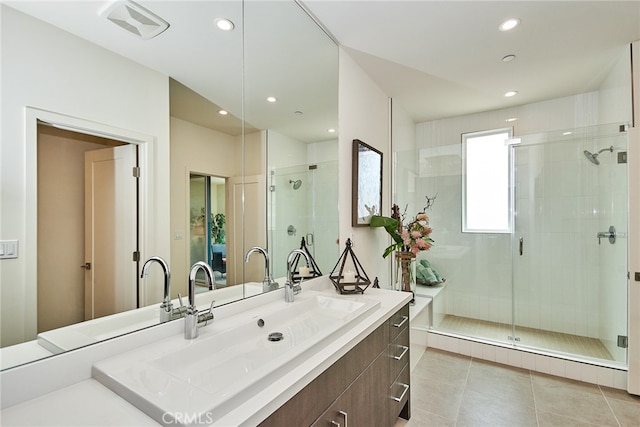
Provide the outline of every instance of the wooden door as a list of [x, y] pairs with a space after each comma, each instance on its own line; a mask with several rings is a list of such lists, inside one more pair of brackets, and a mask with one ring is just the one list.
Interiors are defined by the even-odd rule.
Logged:
[[133, 254], [137, 249], [137, 183], [133, 173], [136, 162], [136, 145], [124, 145], [100, 150], [90, 151], [85, 154], [85, 262], [87, 266], [85, 270], [85, 321], [96, 318], [136, 308], [137, 304], [137, 263], [133, 261]]

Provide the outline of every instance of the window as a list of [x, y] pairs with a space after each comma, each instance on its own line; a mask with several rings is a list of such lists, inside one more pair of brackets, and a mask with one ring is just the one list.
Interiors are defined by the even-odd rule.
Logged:
[[512, 129], [499, 129], [488, 131], [462, 134], [463, 170], [463, 192], [462, 232], [510, 233], [509, 198], [509, 147], [506, 141], [511, 138]]

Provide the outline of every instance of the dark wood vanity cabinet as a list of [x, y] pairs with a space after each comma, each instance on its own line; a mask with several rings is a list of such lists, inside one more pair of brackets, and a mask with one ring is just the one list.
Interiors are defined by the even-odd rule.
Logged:
[[409, 309], [406, 305], [335, 363], [264, 421], [260, 426], [285, 426], [370, 427], [374, 426], [393, 427], [399, 415], [408, 420], [410, 415]]

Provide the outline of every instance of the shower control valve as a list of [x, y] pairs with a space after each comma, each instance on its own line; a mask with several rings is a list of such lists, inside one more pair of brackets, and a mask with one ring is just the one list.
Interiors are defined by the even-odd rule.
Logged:
[[608, 238], [610, 244], [615, 244], [617, 235], [616, 232], [614, 225], [610, 226], [608, 232], [598, 232], [597, 235], [599, 246], [601, 243], [601, 239], [604, 238]]

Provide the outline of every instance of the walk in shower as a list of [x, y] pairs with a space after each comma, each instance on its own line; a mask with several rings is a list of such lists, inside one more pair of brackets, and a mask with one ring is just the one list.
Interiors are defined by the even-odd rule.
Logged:
[[[461, 231], [463, 164], [461, 143], [418, 149], [419, 164], [413, 194], [406, 193], [411, 205], [420, 207], [424, 195], [439, 194], [433, 206], [428, 210], [436, 246], [418, 256], [428, 259], [447, 279], [439, 297], [443, 303], [435, 306], [433, 328], [439, 332], [469, 337], [611, 365], [626, 366], [627, 306], [627, 134], [625, 125], [613, 124], [530, 135], [516, 136], [509, 141], [510, 184], [509, 201], [510, 220], [509, 231], [502, 233], [470, 233]], [[398, 153], [398, 164], [416, 161], [414, 153]], [[404, 173], [401, 165], [395, 175]], [[401, 203], [402, 192], [397, 192]]]
[[[267, 231], [269, 254], [277, 259], [285, 259], [291, 250], [299, 248], [304, 237], [307, 248], [325, 275], [338, 257], [338, 220], [336, 208], [338, 199], [337, 188], [338, 165], [336, 160], [316, 163], [270, 169], [268, 197]], [[286, 273], [284, 264], [272, 265], [274, 277], [283, 277]]]

